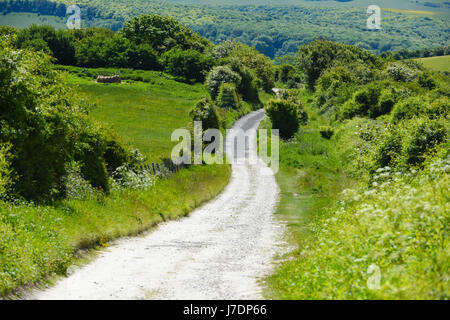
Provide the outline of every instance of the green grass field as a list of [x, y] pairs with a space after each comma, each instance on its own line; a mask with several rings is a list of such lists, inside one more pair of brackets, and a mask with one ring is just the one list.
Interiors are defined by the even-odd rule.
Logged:
[[428, 68], [435, 71], [438, 71], [445, 72], [443, 71], [450, 72], [450, 55], [446, 55], [448, 56], [440, 56], [424, 58], [416, 59], [417, 60], [421, 62]]
[[42, 25], [50, 25], [56, 28], [62, 29], [67, 28], [65, 20], [59, 17], [54, 16], [40, 15], [33, 13], [10, 13], [5, 15], [0, 14], [0, 25], [7, 25], [12, 26], [18, 28], [24, 28], [28, 27], [33, 24]]
[[[87, 77], [83, 78], [72, 74], [68, 77], [68, 82], [72, 85], [77, 87], [80, 93], [96, 105], [90, 112], [90, 116], [105, 125], [112, 128], [120, 137], [123, 143], [140, 150], [146, 157], [148, 162], [157, 162], [169, 157], [173, 147], [178, 142], [171, 142], [171, 133], [176, 129], [186, 127], [189, 121], [189, 112], [195, 106], [195, 102], [206, 95], [204, 87], [200, 84], [192, 85], [176, 82], [166, 75], [159, 72], [149, 71], [141, 73], [145, 76], [146, 82], [126, 80], [120, 84], [98, 84], [92, 79]], [[96, 70], [90, 68], [91, 72]]]

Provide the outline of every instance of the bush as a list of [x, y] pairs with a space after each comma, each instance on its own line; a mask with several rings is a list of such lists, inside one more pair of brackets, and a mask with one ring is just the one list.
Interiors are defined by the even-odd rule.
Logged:
[[110, 140], [106, 142], [106, 150], [104, 154], [104, 157], [108, 171], [112, 172], [121, 166], [125, 164], [130, 162], [130, 157], [128, 151], [120, 144], [114, 140]]
[[209, 71], [214, 64], [212, 58], [194, 50], [185, 50], [174, 48], [167, 52], [162, 57], [162, 59], [166, 72], [176, 77], [182, 77], [187, 80], [193, 79], [199, 82], [203, 82], [205, 78], [205, 74]]
[[331, 67], [339, 65], [344, 65], [354, 61], [360, 61], [372, 67], [377, 66], [377, 57], [374, 55], [355, 46], [343, 44], [325, 40], [316, 40], [306, 45], [300, 46], [296, 56], [297, 67], [304, 71], [305, 78], [306, 82], [310, 89], [314, 89], [316, 82], [325, 70]]
[[242, 79], [240, 75], [233, 71], [227, 66], [219, 66], [212, 69], [207, 76], [206, 81], [206, 85], [212, 99], [215, 100], [218, 94], [221, 84], [226, 83], [232, 83], [236, 85], [237, 88], [240, 84]]
[[0, 40], [0, 144], [9, 143], [12, 155], [11, 168], [18, 177], [12, 181], [11, 192], [28, 200], [47, 201], [64, 195], [63, 178], [66, 174], [67, 164], [73, 161], [79, 162], [81, 175], [95, 187], [101, 187], [104, 191], [108, 191], [108, 178], [104, 156], [106, 149], [107, 139], [101, 132], [101, 128], [86, 117], [86, 103], [75, 94], [64, 82], [59, 72], [55, 71], [47, 56], [41, 53], [24, 50], [17, 51], [10, 48], [8, 43]]
[[277, 100], [271, 99], [266, 106], [266, 113], [270, 118], [272, 122], [272, 128], [279, 130], [280, 137], [284, 139], [288, 139], [292, 137], [298, 131], [300, 123], [299, 118], [299, 107], [295, 103], [285, 100]]
[[11, 183], [12, 173], [10, 167], [11, 160], [10, 158], [11, 156], [9, 152], [11, 146], [7, 145], [1, 145], [0, 143], [0, 198], [1, 198], [6, 195], [9, 190]]
[[402, 120], [410, 119], [421, 114], [423, 109], [423, 105], [428, 103], [427, 99], [423, 96], [415, 96], [399, 102], [395, 105], [392, 111], [391, 116], [393, 122], [398, 122]]
[[219, 129], [219, 119], [215, 108], [212, 102], [205, 98], [197, 102], [196, 106], [190, 111], [190, 117], [195, 121], [201, 121], [202, 123], [203, 130], [212, 129]]
[[279, 67], [279, 81], [283, 83], [287, 83], [292, 77], [295, 71], [294, 67], [292, 65], [286, 64], [284, 64]]
[[389, 86], [393, 85], [389, 83], [370, 83], [355, 92], [350, 100], [346, 101], [341, 108], [339, 116], [342, 119], [348, 119], [357, 116], [368, 116], [374, 119], [380, 116], [390, 113], [396, 102], [400, 99], [401, 95], [397, 89]]
[[67, 163], [66, 170], [66, 174], [63, 178], [63, 182], [65, 194], [65, 197], [70, 200], [83, 200], [88, 199], [96, 194], [95, 190], [88, 181], [84, 179], [81, 173], [79, 164], [75, 162]]
[[217, 106], [226, 110], [229, 109], [238, 109], [240, 105], [239, 98], [236, 92], [236, 88], [234, 84], [227, 83], [223, 83], [220, 87], [219, 89], [219, 93], [217, 99]]
[[241, 82], [237, 88], [238, 92], [242, 95], [243, 100], [259, 104], [260, 102], [258, 88], [260, 87], [259, 82], [257, 78], [251, 70], [243, 65], [237, 60], [234, 58], [230, 64], [231, 69], [235, 72], [241, 76]]
[[126, 164], [119, 167], [113, 172], [112, 176], [114, 180], [113, 188], [117, 188], [140, 189], [145, 190], [151, 188], [154, 184], [157, 178], [151, 174], [149, 170], [138, 170]]
[[424, 72], [420, 74], [419, 75], [417, 81], [421, 87], [425, 88], [429, 90], [433, 90], [436, 86], [436, 82], [431, 76], [429, 73]]
[[319, 129], [319, 131], [322, 137], [323, 138], [328, 140], [331, 139], [334, 134], [334, 129], [330, 126], [321, 126]]
[[414, 80], [417, 76], [417, 72], [414, 70], [403, 64], [399, 63], [391, 63], [386, 69], [386, 73], [394, 79], [394, 80], [404, 82], [409, 82]]
[[448, 126], [446, 130], [445, 124], [438, 120], [430, 120], [421, 118], [408, 122], [408, 133], [405, 138], [403, 149], [403, 153], [405, 157], [405, 161], [407, 165], [417, 165], [423, 163], [427, 155], [427, 153], [433, 151], [436, 146], [446, 140], [448, 135]]

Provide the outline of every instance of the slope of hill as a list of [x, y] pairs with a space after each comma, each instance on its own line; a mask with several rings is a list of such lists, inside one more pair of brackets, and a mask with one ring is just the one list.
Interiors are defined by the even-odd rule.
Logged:
[[421, 62], [428, 68], [435, 71], [448, 72], [450, 72], [450, 55], [446, 55], [448, 56], [441, 56], [424, 58], [416, 59]]

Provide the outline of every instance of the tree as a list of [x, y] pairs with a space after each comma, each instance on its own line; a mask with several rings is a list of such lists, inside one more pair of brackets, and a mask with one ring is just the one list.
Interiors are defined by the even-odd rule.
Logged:
[[219, 89], [219, 93], [217, 99], [217, 106], [224, 109], [238, 109], [240, 105], [239, 98], [237, 94], [236, 87], [234, 84], [230, 83], [222, 83]]
[[377, 57], [370, 53], [355, 46], [324, 40], [316, 40], [308, 44], [300, 47], [296, 55], [297, 62], [296, 65], [299, 69], [303, 71], [306, 78], [306, 82], [310, 89], [314, 89], [316, 82], [325, 70], [333, 66], [344, 65], [359, 60], [364, 63], [374, 66], [377, 64]]
[[182, 49], [191, 49], [203, 52], [206, 48], [210, 46], [210, 42], [179, 22], [175, 19], [171, 17], [165, 17], [157, 15], [141, 15], [126, 22], [122, 31], [125, 37], [136, 44], [148, 44], [155, 50], [160, 53], [163, 53], [175, 47]]
[[174, 76], [184, 78], [185, 80], [189, 80], [193, 79], [199, 82], [203, 82], [207, 73], [212, 67], [214, 63], [213, 59], [209, 56], [207, 56], [197, 51], [189, 49], [187, 50], [183, 50], [178, 48], [174, 48], [167, 52], [162, 57], [162, 59], [166, 72]]
[[279, 129], [280, 138], [287, 139], [291, 138], [298, 130], [300, 124], [299, 119], [299, 110], [298, 106], [294, 103], [286, 100], [271, 99], [266, 106], [266, 113], [270, 118], [272, 122], [272, 128]]
[[212, 129], [219, 129], [219, 120], [214, 104], [206, 98], [197, 102], [196, 106], [190, 111], [190, 117], [195, 121], [201, 121], [203, 130]]
[[221, 84], [226, 83], [232, 83], [239, 87], [242, 79], [237, 73], [233, 71], [227, 66], [217, 66], [211, 70], [207, 76], [206, 81], [206, 85], [209, 92], [212, 98], [212, 99], [216, 99], [220, 88]]

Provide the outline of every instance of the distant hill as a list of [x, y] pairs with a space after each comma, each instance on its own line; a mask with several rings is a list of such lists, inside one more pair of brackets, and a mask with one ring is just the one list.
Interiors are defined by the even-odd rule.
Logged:
[[[383, 8], [382, 15], [382, 31], [376, 32], [367, 30], [366, 23], [368, 15], [364, 7], [373, 2], [368, 0], [355, 0], [346, 2], [330, 1], [287, 0], [282, 2], [271, 0], [222, 0], [80, 0], [76, 2], [81, 6], [84, 26], [102, 26], [116, 30], [121, 28], [125, 20], [144, 13], [153, 13], [175, 17], [215, 43], [228, 39], [234, 39], [253, 46], [263, 53], [271, 57], [294, 53], [299, 45], [307, 43], [317, 38], [324, 38], [349, 44], [354, 44], [377, 53], [404, 49], [408, 50], [448, 45], [450, 31], [449, 19], [450, 13], [450, 2], [434, 0], [428, 2], [420, 1], [396, 1], [380, 0], [376, 3]], [[65, 6], [73, 2], [65, 0], [48, 1], [44, 0], [24, 2], [13, 0], [0, 0], [0, 12], [7, 14], [0, 17], [0, 24], [13, 24], [8, 14], [12, 12], [30, 12], [65, 17]]]

